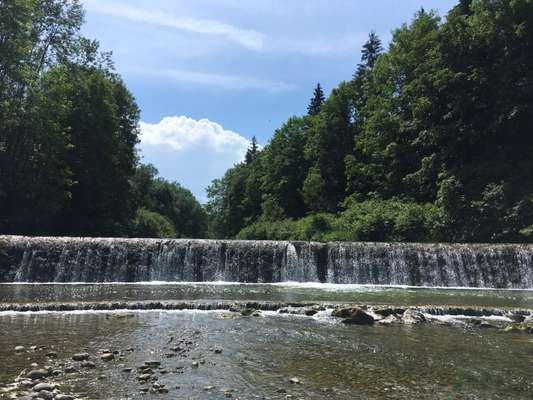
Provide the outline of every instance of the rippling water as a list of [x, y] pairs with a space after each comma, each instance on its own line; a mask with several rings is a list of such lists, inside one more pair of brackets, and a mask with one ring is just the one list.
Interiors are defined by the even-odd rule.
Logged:
[[512, 290], [429, 288], [321, 284], [306, 284], [290, 283], [278, 284], [202, 283], [174, 283], [118, 284], [0, 284], [0, 303], [53, 302], [110, 301], [175, 300], [225, 300], [295, 302], [347, 302], [370, 304], [390, 304], [407, 306], [422, 305], [438, 305], [461, 306], [533, 308], [533, 290]]
[[[401, 326], [383, 326], [365, 327], [326, 323], [309, 318], [282, 316], [223, 318], [224, 314], [213, 312], [143, 312], [125, 316], [102, 313], [0, 316], [0, 381], [11, 379], [31, 362], [44, 362], [39, 353], [14, 354], [14, 345], [46, 345], [58, 352], [61, 359], [69, 359], [72, 354], [85, 349], [94, 355], [101, 348], [122, 350], [132, 347], [136, 350], [125, 355], [125, 360], [105, 363], [95, 358], [97, 369], [70, 376], [66, 382], [68, 386], [92, 399], [138, 398], [141, 386], [135, 378], [135, 373], [122, 373], [119, 363], [133, 368], [148, 359], [160, 359], [166, 374], [159, 374], [159, 382], [166, 384], [170, 390], [169, 394], [146, 395], [142, 398], [173, 399], [177, 398], [226, 399], [223, 390], [232, 389], [234, 398], [246, 399], [259, 398], [282, 399], [288, 395], [306, 399], [531, 399], [533, 344], [528, 336], [474, 330], [466, 331], [456, 327], [425, 325], [411, 327]], [[170, 336], [176, 340], [183, 336], [193, 343], [191, 352], [185, 357], [164, 358], [170, 346]], [[209, 350], [215, 346], [224, 350], [220, 355]], [[302, 382], [296, 385], [288, 383], [293, 376]], [[205, 361], [195, 368], [191, 365], [194, 360]]]
[[[288, 395], [301, 399], [530, 399], [533, 388], [533, 336], [458, 325], [345, 326], [328, 319], [265, 312], [259, 317], [245, 317], [227, 312], [177, 311], [152, 311], [137, 312], [0, 313], [0, 385], [10, 382], [34, 361], [41, 366], [49, 364], [44, 351], [14, 353], [15, 346], [46, 346], [60, 355], [55, 365], [72, 365], [71, 357], [75, 352], [88, 351], [97, 368], [77, 374], [61, 375], [58, 379], [64, 388], [90, 399], [156, 398], [161, 399], [227, 399], [229, 388], [233, 399], [286, 399]], [[350, 303], [370, 304], [467, 306], [533, 309], [533, 290], [487, 290], [410, 288], [315, 284], [136, 283], [131, 284], [0, 284], [0, 303], [41, 303], [164, 300], [206, 300]], [[169, 390], [168, 394], [140, 394], [141, 385], [136, 378], [135, 368], [148, 359], [160, 360], [162, 369], [157, 372], [159, 379]], [[118, 350], [124, 359], [105, 363], [98, 356], [101, 349]], [[167, 358], [171, 347], [181, 339], [190, 343], [188, 352]], [[121, 372], [124, 367], [134, 368], [132, 373]], [[290, 378], [298, 378], [300, 384], [290, 384]], [[223, 349], [221, 353], [212, 352], [213, 348]]]

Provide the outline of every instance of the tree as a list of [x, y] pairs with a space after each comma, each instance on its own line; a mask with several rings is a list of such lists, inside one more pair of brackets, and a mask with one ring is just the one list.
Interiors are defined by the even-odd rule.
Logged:
[[[130, 235], [139, 235], [140, 221], [151, 229], [143, 232], [151, 232], [156, 237], [162, 237], [156, 232], [165, 232], [166, 237], [201, 238], [207, 236], [207, 213], [194, 197], [191, 192], [175, 182], [170, 182], [158, 176], [158, 171], [151, 165], [140, 164], [136, 169], [131, 181], [133, 203], [136, 210], [136, 216], [132, 224]], [[152, 228], [159, 223], [161, 227], [156, 230]], [[170, 223], [171, 231], [166, 227]]]
[[314, 88], [314, 93], [313, 98], [312, 98], [308, 107], [308, 115], [317, 115], [320, 111], [325, 100], [324, 92], [323, 91], [319, 82], [317, 85], [315, 89]]
[[255, 159], [259, 150], [259, 148], [256, 137], [254, 136], [253, 135], [252, 140], [250, 146], [247, 150], [245, 157], [245, 160], [246, 164], [251, 164]]
[[[354, 145], [354, 115], [352, 86], [346, 82], [342, 82], [332, 93], [323, 106], [322, 110], [313, 122], [309, 130], [309, 138], [306, 144], [305, 151], [306, 158], [313, 167], [312, 174], [318, 174], [322, 177], [324, 185], [316, 188], [317, 192], [316, 196], [320, 196], [323, 200], [324, 209], [313, 211], [328, 211], [333, 212], [338, 210], [340, 204], [346, 193], [345, 157], [352, 152]], [[306, 196], [309, 197], [309, 191]]]

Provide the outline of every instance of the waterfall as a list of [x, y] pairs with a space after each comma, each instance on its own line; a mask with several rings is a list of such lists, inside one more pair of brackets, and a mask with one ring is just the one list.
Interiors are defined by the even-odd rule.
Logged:
[[392, 285], [461, 287], [533, 288], [533, 245], [495, 244], [438, 244], [335, 242], [329, 243], [286, 241], [255, 241], [164, 239], [72, 238], [0, 236], [0, 282], [126, 282], [149, 281], [223, 281], [264, 283], [289, 281]]

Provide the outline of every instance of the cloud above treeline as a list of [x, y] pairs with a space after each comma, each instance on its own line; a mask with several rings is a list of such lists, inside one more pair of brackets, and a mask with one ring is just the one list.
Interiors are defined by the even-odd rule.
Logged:
[[173, 150], [179, 152], [187, 151], [196, 147], [206, 151], [222, 154], [229, 154], [235, 156], [235, 163], [242, 160], [250, 144], [250, 141], [237, 133], [227, 130], [217, 123], [206, 119], [195, 120], [185, 116], [164, 117], [159, 123], [153, 124], [140, 122], [141, 136], [141, 144], [149, 146], [167, 146]]
[[161, 175], [169, 179], [183, 184], [194, 193], [201, 202], [207, 201], [205, 190], [214, 179], [222, 177], [227, 169], [244, 160], [246, 152], [250, 145], [250, 141], [246, 138], [235, 132], [225, 129], [218, 123], [205, 119], [196, 120], [185, 116], [173, 116], [164, 118], [157, 123], [140, 123], [141, 136], [139, 146], [143, 162], [156, 165]]

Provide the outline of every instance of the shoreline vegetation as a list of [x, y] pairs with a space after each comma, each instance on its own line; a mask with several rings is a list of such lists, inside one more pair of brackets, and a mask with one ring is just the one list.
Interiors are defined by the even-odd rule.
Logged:
[[208, 188], [208, 202], [203, 207], [188, 189], [159, 177], [155, 167], [141, 164], [136, 148], [139, 138], [139, 107], [115, 69], [110, 54], [100, 52], [98, 42], [80, 36], [84, 12], [79, 0], [14, 1], [0, 3], [0, 170], [0, 233], [7, 234], [55, 236], [158, 237], [341, 241], [530, 243], [533, 238], [533, 57], [533, 4], [527, 0], [461, 0], [444, 19], [433, 12], [421, 9], [409, 23], [395, 29], [386, 50], [375, 32], [370, 34], [352, 78], [339, 84], [327, 97], [318, 83], [305, 116], [293, 116], [275, 132], [268, 144], [261, 148], [254, 138], [243, 162], [234, 166]]

